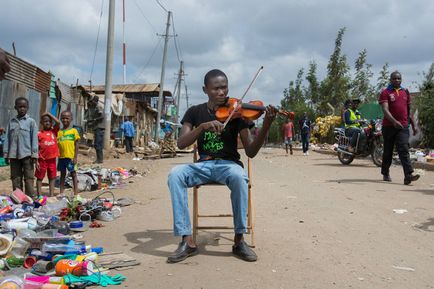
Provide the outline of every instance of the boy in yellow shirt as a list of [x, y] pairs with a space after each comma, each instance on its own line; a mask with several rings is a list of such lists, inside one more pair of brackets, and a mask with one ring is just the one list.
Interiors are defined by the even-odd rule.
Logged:
[[77, 178], [75, 170], [75, 165], [77, 164], [78, 146], [77, 142], [80, 138], [78, 131], [74, 128], [69, 128], [72, 120], [72, 115], [70, 111], [63, 111], [60, 116], [63, 127], [58, 133], [57, 138], [60, 156], [59, 156], [57, 169], [61, 172], [60, 181], [60, 195], [63, 195], [65, 183], [66, 172], [67, 170], [70, 172], [73, 182], [73, 187], [74, 195], [78, 195], [77, 186]]

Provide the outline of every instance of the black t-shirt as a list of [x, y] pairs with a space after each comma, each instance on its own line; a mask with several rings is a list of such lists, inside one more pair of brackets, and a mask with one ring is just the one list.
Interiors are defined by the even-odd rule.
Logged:
[[307, 119], [302, 118], [304, 119], [300, 119], [299, 123], [301, 134], [309, 134], [310, 132], [311, 122], [310, 120], [306, 118]]
[[[240, 156], [237, 150], [237, 138], [240, 131], [245, 128], [249, 127], [248, 123], [243, 120], [238, 118], [230, 121], [229, 122], [221, 134], [209, 131], [202, 132], [197, 141], [198, 145], [198, 150], [200, 158], [199, 161], [210, 159], [218, 159], [231, 160], [241, 165]], [[192, 124], [193, 128], [197, 127], [202, 123], [208, 122], [216, 119], [215, 112], [211, 110], [207, 107], [207, 103], [202, 104], [190, 107], [185, 114], [181, 122], [182, 124], [187, 123]]]

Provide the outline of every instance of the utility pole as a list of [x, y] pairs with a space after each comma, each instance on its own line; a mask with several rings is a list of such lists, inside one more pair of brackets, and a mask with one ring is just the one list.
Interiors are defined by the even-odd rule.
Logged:
[[158, 101], [156, 125], [155, 132], [154, 141], [158, 143], [158, 141], [160, 130], [160, 126], [159, 122], [161, 118], [162, 109], [163, 105], [164, 80], [165, 74], [165, 67], [167, 60], [167, 48], [169, 37], [169, 29], [170, 25], [171, 11], [168, 11], [168, 14], [166, 26], [165, 40], [163, 56], [161, 73], [160, 82], [160, 87]]
[[112, 76], [113, 54], [114, 32], [115, 0], [110, 0], [109, 5], [108, 33], [107, 42], [106, 68], [105, 83], [105, 94], [104, 117], [104, 124], [105, 128], [104, 139], [104, 148], [109, 151], [110, 147], [111, 121], [112, 88]]
[[125, 34], [125, 0], [123, 0], [123, 83], [125, 86], [126, 82], [126, 51]]
[[183, 79], [184, 74], [183, 69], [183, 61], [180, 61], [180, 67], [178, 75], [177, 88], [176, 104], [176, 108], [175, 123], [178, 123], [178, 120], [180, 116], [179, 114], [180, 108], [180, 97], [181, 83]]
[[[180, 67], [178, 75], [178, 82], [177, 80], [178, 85], [176, 103], [176, 109], [175, 120], [175, 124], [178, 124], [179, 119], [180, 115], [180, 99], [181, 83], [183, 79], [184, 74], [183, 67], [183, 61], [180, 61]], [[178, 128], [176, 128], [175, 133], [176, 140], [178, 137]]]
[[189, 107], [189, 100], [188, 96], [187, 85], [185, 85], [185, 90], [186, 100], [186, 104], [188, 110]]
[[[125, 33], [125, 0], [123, 0], [123, 24], [122, 29], [123, 29], [122, 33], [123, 41], [123, 84], [126, 85], [126, 52]], [[123, 96], [122, 103], [121, 117], [123, 124], [125, 121], [125, 105], [124, 105], [126, 102], [125, 96], [125, 92]], [[122, 130], [121, 137], [121, 143], [124, 144], [124, 133]]]

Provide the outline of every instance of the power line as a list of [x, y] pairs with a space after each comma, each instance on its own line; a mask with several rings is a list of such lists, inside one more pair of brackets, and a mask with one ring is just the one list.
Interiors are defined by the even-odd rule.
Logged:
[[158, 41], [152, 53], [147, 61], [141, 69], [140, 72], [133, 82], [133, 84], [136, 83], [136, 82], [141, 76], [146, 67], [148, 66], [154, 55], [157, 49], [160, 45], [162, 40], [162, 38], [158, 38]]
[[168, 10], [158, 1], [160, 0], [156, 0], [157, 4], [167, 13], [168, 13]]
[[[178, 61], [180, 62], [183, 57], [182, 56], [182, 52], [178, 46], [177, 35], [175, 27], [174, 19], [172, 13], [172, 28], [174, 37], [174, 41], [177, 57]], [[180, 56], [181, 53], [181, 58]]]
[[104, 0], [101, 0], [100, 18], [99, 20], [97, 36], [96, 41], [93, 58], [92, 64], [89, 81], [91, 83], [94, 67], [95, 63], [96, 55], [99, 39], [100, 29], [103, 12], [103, 10]]
[[141, 8], [137, 2], [137, 0], [135, 0], [135, 3], [140, 12], [145, 19], [147, 23], [151, 26], [155, 33], [157, 33], [157, 31], [153, 24], [152, 24], [146, 16]]

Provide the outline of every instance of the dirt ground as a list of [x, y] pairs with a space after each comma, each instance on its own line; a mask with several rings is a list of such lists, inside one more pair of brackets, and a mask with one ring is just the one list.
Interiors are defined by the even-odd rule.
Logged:
[[[253, 161], [253, 184], [257, 262], [248, 263], [231, 256], [232, 232], [200, 232], [198, 239], [200, 254], [177, 264], [166, 264], [166, 256], [175, 249], [179, 240], [172, 235], [172, 223], [171, 204], [166, 182], [169, 170], [175, 165], [191, 161], [192, 156], [184, 153], [181, 157], [147, 161], [111, 160], [105, 162], [106, 167], [136, 168], [140, 172], [147, 172], [144, 177], [135, 176], [125, 189], [113, 190], [117, 197], [128, 196], [134, 198], [138, 203], [124, 209], [121, 217], [102, 228], [90, 230], [84, 234], [88, 243], [104, 247], [105, 251], [121, 251], [136, 258], [142, 264], [119, 272], [127, 277], [126, 281], [116, 288], [396, 288], [434, 288], [434, 172], [425, 172], [421, 179], [410, 186], [404, 186], [402, 168], [394, 166], [391, 170], [392, 183], [382, 183], [379, 169], [369, 160], [356, 160], [349, 166], [342, 166], [335, 156], [312, 152], [307, 158], [299, 150], [292, 156], [286, 156], [282, 149], [264, 148]], [[225, 212], [230, 210], [229, 191], [223, 187], [209, 187], [201, 191], [200, 208], [205, 212]], [[0, 183], [1, 190], [7, 190], [9, 181]], [[404, 214], [395, 213], [393, 209], [406, 209]]]

